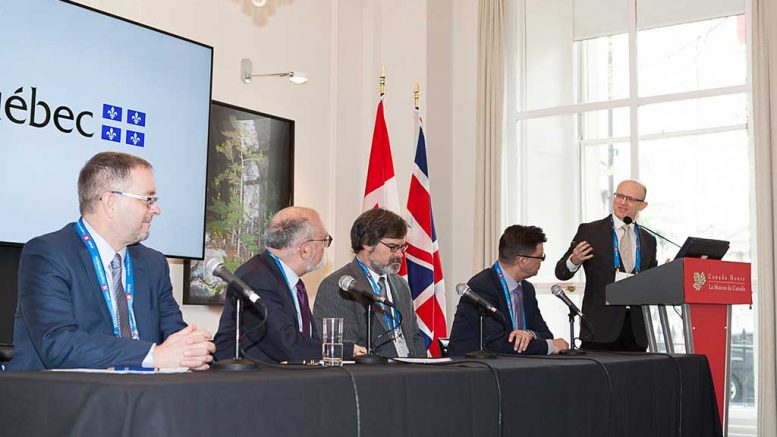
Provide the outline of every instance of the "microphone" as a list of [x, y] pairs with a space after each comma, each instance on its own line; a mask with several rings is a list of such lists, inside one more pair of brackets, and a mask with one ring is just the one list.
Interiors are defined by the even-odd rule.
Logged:
[[456, 290], [459, 295], [463, 297], [466, 297], [485, 310], [491, 313], [495, 316], [506, 325], [507, 322], [503, 314], [499, 312], [497, 308], [492, 305], [487, 301], [474, 292], [466, 283], [460, 283], [456, 286]]
[[255, 305], [263, 305], [261, 298], [256, 292], [226, 268], [219, 258], [212, 258], [205, 264], [205, 270], [210, 274], [221, 278], [231, 286], [236, 288], [241, 294]]
[[360, 295], [373, 302], [377, 302], [391, 307], [395, 307], [395, 305], [385, 297], [378, 295], [371, 291], [364, 289], [357, 283], [356, 279], [349, 275], [344, 275], [339, 278], [338, 283], [340, 288], [346, 291], [355, 293]]
[[[679, 248], [681, 247], [680, 245], [674, 242], [663, 236], [641, 224], [637, 224], [639, 227], [644, 229], [654, 235], [670, 243]], [[634, 222], [632, 218], [628, 216], [623, 217], [623, 222], [627, 225], [632, 224], [630, 223]]]
[[560, 299], [569, 307], [570, 311], [576, 314], [582, 318], [584, 317], [582, 312], [568, 297], [564, 292], [562, 288], [558, 285], [553, 285], [551, 288], [552, 294]]

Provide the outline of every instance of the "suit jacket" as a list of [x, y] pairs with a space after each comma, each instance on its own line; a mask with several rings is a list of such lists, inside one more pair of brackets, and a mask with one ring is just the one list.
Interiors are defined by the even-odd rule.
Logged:
[[160, 343], [170, 335], [185, 327], [179, 307], [173, 297], [168, 264], [163, 254], [139, 244], [129, 246], [128, 251], [132, 257], [135, 289], [134, 309], [140, 340], [118, 338], [113, 335], [113, 324], [98, 281], [89, 252], [70, 223], [60, 230], [31, 240], [23, 248], [20, 260], [18, 298], [14, 332], [14, 358], [6, 365], [9, 370], [27, 370], [53, 368], [105, 368], [113, 366], [140, 366], [153, 343]]
[[[459, 302], [451, 331], [448, 352], [450, 356], [462, 356], [469, 352], [480, 350], [480, 339], [479, 310], [477, 305], [467, 298], [462, 298]], [[521, 282], [525, 316], [526, 328], [535, 332], [539, 338], [531, 340], [524, 354], [548, 354], [547, 340], [554, 338], [544, 320], [539, 309], [534, 288], [530, 282], [525, 280]], [[498, 309], [509, 323], [510, 319], [508, 305], [498, 276], [493, 266], [480, 272], [470, 279], [468, 284], [473, 291]], [[485, 316], [483, 327], [483, 337], [486, 341], [485, 348], [491, 351], [499, 353], [516, 353], [513, 348], [514, 343], [508, 342], [508, 335], [513, 330], [511, 326], [506, 326], [493, 316]]]
[[[288, 285], [281, 271], [269, 252], [265, 252], [250, 259], [236, 270], [235, 274], [260, 295], [267, 311], [267, 321], [262, 325], [264, 318], [259, 309], [248, 302], [243, 307], [241, 332], [243, 336], [241, 344], [246, 356], [259, 361], [268, 362], [318, 360], [322, 359], [322, 345], [319, 332], [314, 322], [312, 326], [312, 337], [301, 334], [295, 305]], [[215, 355], [216, 359], [224, 359], [233, 358], [235, 353], [235, 311], [234, 300], [235, 290], [231, 289], [225, 303], [218, 330], [214, 340], [217, 349]], [[350, 356], [352, 352], [352, 345], [344, 345], [344, 356]]]
[[[580, 337], [585, 341], [608, 343], [616, 341], [622, 329], [626, 312], [626, 306], [605, 306], [605, 285], [614, 282], [615, 276], [613, 241], [613, 227], [610, 215], [602, 219], [588, 223], [581, 224], [573, 240], [575, 242], [587, 241], [593, 248], [594, 257], [584, 262], [582, 266], [585, 271], [586, 280], [582, 311], [594, 329], [593, 336], [587, 324], [582, 323]], [[641, 268], [643, 270], [657, 266], [655, 238], [646, 231], [639, 228]], [[643, 316], [640, 307], [633, 305], [631, 313], [632, 326], [636, 342], [643, 347], [647, 347], [647, 339]], [[556, 277], [561, 280], [570, 280], [576, 272], [570, 272], [565, 264], [576, 244], [572, 245], [557, 263], [555, 271]]]
[[[344, 340], [365, 346], [367, 341], [365, 306], [365, 299], [340, 289], [338, 281], [341, 276], [348, 275], [354, 277], [360, 286], [367, 290], [372, 290], [372, 285], [355, 259], [349, 263], [326, 277], [320, 285], [316, 297], [313, 313], [315, 323], [320, 330], [323, 318], [328, 317], [344, 318]], [[394, 302], [402, 317], [400, 325], [411, 357], [426, 357], [426, 344], [420, 334], [410, 290], [406, 281], [398, 275], [388, 274], [388, 280]], [[375, 305], [371, 323], [372, 345], [376, 354], [388, 357], [396, 357], [397, 353], [394, 343], [389, 336], [389, 328], [381, 305]]]

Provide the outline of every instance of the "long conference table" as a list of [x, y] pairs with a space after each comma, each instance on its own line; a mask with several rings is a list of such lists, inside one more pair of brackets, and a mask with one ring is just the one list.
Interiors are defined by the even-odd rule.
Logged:
[[215, 435], [292, 436], [604, 436], [721, 436], [721, 428], [707, 359], [699, 355], [620, 354], [590, 352], [583, 357], [502, 357], [486, 361], [455, 360], [448, 364], [347, 365], [342, 368], [290, 366], [245, 373], [198, 372], [179, 374], [119, 374], [52, 372], [0, 372], [0, 436], [211, 436]]

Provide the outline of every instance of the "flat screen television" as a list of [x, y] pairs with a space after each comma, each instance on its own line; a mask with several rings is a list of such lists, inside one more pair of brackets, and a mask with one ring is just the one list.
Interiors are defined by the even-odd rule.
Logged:
[[729, 242], [727, 241], [701, 238], [697, 237], [688, 237], [676, 255], [675, 259], [683, 258], [687, 257], [692, 258], [703, 258], [708, 259], [721, 260], [729, 248]]
[[152, 224], [150, 238], [144, 243], [172, 257], [202, 258], [204, 251], [204, 224], [208, 130], [211, 95], [213, 48], [206, 45], [67, 1], [49, 0], [3, 0], [0, 4], [0, 131], [0, 198], [3, 202], [0, 217], [0, 243], [22, 244], [36, 236], [57, 230], [78, 218], [77, 178], [79, 170], [90, 157], [101, 151], [120, 151], [141, 156], [153, 164], [161, 211]]

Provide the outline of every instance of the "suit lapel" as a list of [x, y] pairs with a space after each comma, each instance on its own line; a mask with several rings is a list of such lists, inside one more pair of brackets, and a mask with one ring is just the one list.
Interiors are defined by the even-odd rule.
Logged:
[[89, 251], [78, 235], [73, 224], [71, 224], [75, 245], [81, 261], [84, 276], [87, 278], [88, 290], [81, 290], [84, 294], [84, 299], [91, 301], [94, 306], [99, 309], [100, 318], [107, 332], [113, 333], [113, 323], [105, 301], [104, 296], [97, 278], [97, 274]]
[[287, 291], [284, 293], [280, 293], [280, 297], [283, 301], [285, 306], [290, 309], [291, 312], [294, 316], [295, 323], [297, 330], [301, 329], [297, 315], [296, 307], [293, 299], [291, 295], [291, 288], [279, 266], [269, 252], [265, 251], [260, 258], [268, 270], [272, 272], [275, 281], [280, 288]]
[[147, 267], [144, 259], [138, 255], [137, 247], [133, 246], [127, 247], [127, 253], [131, 256], [133, 272], [134, 290], [134, 301], [132, 310], [135, 316], [136, 324], [140, 338], [154, 338], [145, 336], [144, 328], [150, 328], [152, 322], [146, 318], [150, 312], [143, 309], [150, 309], [151, 300], [150, 293], [151, 286], [149, 282], [149, 276]]

